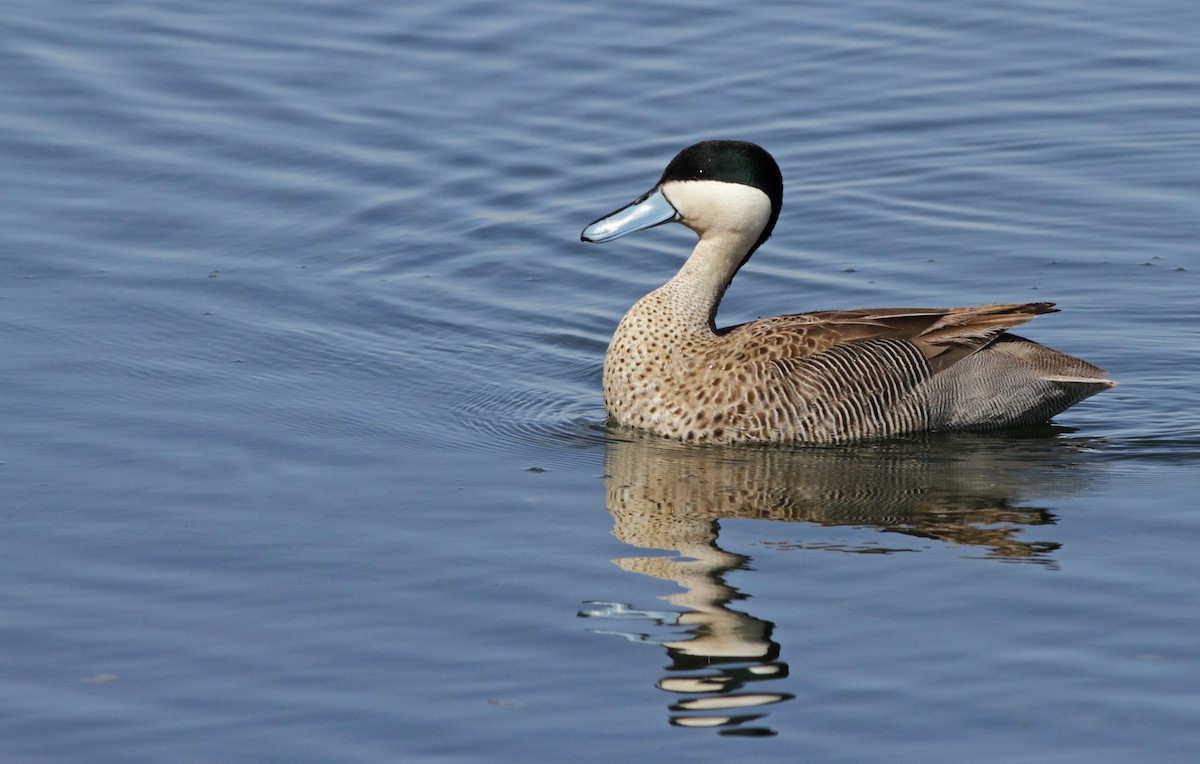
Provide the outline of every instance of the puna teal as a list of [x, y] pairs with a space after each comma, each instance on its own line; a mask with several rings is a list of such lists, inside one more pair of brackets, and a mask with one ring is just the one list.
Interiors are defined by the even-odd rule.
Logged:
[[592, 223], [581, 233], [584, 241], [603, 242], [667, 222], [680, 222], [696, 232], [700, 240], [675, 277], [637, 302], [622, 319], [607, 350], [603, 379], [605, 405], [614, 422], [686, 441], [828, 443], [941, 430], [988, 430], [1043, 422], [1084, 399], [1115, 385], [1097, 366], [1012, 334], [1008, 330], [1054, 310], [1053, 303], [999, 304], [943, 309], [858, 309], [784, 315], [717, 330], [714, 322], [719, 302], [737, 271], [771, 234], [781, 209], [783, 184], [778, 164], [761, 146], [739, 141], [706, 141], [686, 148], [669, 163], [656, 187], [632, 203]]

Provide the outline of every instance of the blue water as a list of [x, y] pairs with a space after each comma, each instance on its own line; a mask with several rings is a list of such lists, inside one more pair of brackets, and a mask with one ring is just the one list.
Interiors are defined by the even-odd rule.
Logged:
[[[1200, 745], [1200, 409], [1200, 301], [1200, 6], [1177, 0], [1119, 6], [1084, 2], [646, 3], [96, 2], [9, 2], [0, 21], [0, 761], [69, 762], [660, 761], [1193, 762]], [[580, 228], [648, 188], [678, 148], [712, 136], [756, 140], [777, 156], [785, 175], [786, 203], [774, 236], [739, 275], [722, 306], [722, 325], [796, 310], [1054, 300], [1062, 308], [1021, 333], [1105, 367], [1121, 384], [1031, 433], [933, 438], [823, 449], [693, 448], [606, 431], [598, 380], [607, 339], [626, 307], [677, 269], [692, 240], [678, 225], [599, 247], [578, 242]]]

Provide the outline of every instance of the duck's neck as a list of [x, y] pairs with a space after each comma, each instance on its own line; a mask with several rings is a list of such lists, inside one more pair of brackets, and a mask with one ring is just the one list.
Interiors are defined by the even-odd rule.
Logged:
[[753, 243], [739, 236], [701, 237], [691, 255], [674, 277], [650, 295], [668, 311], [669, 318], [679, 329], [691, 333], [715, 333], [715, 317], [722, 297]]

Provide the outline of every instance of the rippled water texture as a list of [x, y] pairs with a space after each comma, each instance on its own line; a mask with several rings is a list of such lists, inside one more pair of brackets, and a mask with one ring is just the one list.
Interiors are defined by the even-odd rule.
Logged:
[[[0, 20], [0, 657], [0, 760], [93, 762], [650, 761], [1192, 762], [1200, 745], [1200, 555], [1197, 279], [1200, 274], [1200, 6], [1187, 2], [846, 3], [96, 2], [12, 2]], [[606, 429], [598, 382], [606, 343], [625, 308], [676, 270], [693, 239], [678, 225], [600, 246], [579, 243], [580, 228], [647, 189], [681, 146], [714, 136], [758, 141], [778, 158], [786, 180], [785, 206], [775, 233], [728, 291], [720, 324], [798, 310], [1052, 300], [1061, 307], [1021, 333], [1106, 368], [1122, 384], [1032, 431], [988, 437], [926, 437], [835, 448], [693, 448]]]

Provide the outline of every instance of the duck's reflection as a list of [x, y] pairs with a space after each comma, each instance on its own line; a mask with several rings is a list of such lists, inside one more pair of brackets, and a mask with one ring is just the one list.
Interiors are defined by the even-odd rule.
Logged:
[[[793, 697], [770, 686], [788, 674], [788, 666], [779, 660], [780, 646], [771, 639], [773, 624], [728, 606], [747, 597], [725, 581], [728, 572], [747, 567], [750, 558], [723, 550], [718, 544], [720, 518], [748, 518], [864, 528], [907, 536], [906, 550], [949, 544], [972, 550], [971, 555], [1054, 566], [1055, 543], [1029, 538], [1032, 528], [1054, 524], [1055, 517], [1043, 509], [1018, 505], [1021, 496], [1045, 497], [1076, 492], [1089, 477], [1080, 447], [1043, 431], [1039, 437], [1023, 439], [960, 436], [837, 448], [804, 449], [687, 447], [652, 438], [609, 439], [606, 458], [607, 506], [615, 521], [614, 536], [633, 546], [671, 551], [675, 557], [624, 557], [613, 562], [625, 570], [675, 582], [684, 590], [665, 598], [672, 610], [643, 610], [615, 602], [589, 601], [580, 612], [581, 617], [611, 619], [600, 632], [663, 646], [671, 662], [656, 686], [674, 696], [668, 710], [671, 725], [718, 728], [722, 734], [771, 735], [773, 730], [755, 722], [765, 716], [759, 708]], [[865, 541], [824, 546], [796, 544], [790, 547], [881, 553], [893, 550], [856, 530], [850, 534]]]

